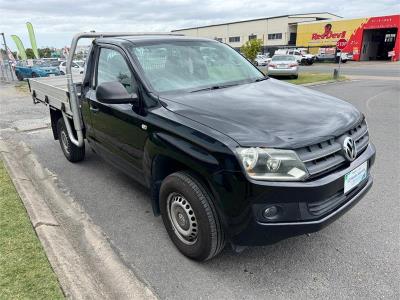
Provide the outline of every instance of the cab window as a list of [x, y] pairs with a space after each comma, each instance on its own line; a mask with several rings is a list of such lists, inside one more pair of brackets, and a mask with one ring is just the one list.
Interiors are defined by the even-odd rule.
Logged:
[[97, 85], [100, 85], [101, 83], [118, 81], [124, 86], [128, 93], [136, 92], [136, 83], [134, 78], [124, 58], [118, 51], [111, 49], [105, 48], [101, 48], [97, 67]]

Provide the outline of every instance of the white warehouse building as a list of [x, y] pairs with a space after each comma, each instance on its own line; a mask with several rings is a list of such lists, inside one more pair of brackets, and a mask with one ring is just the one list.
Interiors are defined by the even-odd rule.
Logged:
[[209, 25], [175, 30], [172, 32], [181, 33], [188, 36], [203, 37], [217, 40], [227, 44], [236, 49], [240, 48], [245, 42], [251, 39], [261, 39], [263, 42], [263, 52], [268, 52], [279, 47], [292, 46], [296, 45], [297, 24], [303, 22], [307, 22], [324, 20], [337, 19], [342, 17], [327, 12], [315, 13], [295, 14], [240, 21], [213, 25]]

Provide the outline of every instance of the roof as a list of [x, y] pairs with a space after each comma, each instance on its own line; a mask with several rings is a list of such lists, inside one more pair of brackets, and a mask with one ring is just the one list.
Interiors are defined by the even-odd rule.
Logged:
[[[389, 17], [399, 15], [398, 12], [397, 14], [383, 15], [377, 16], [359, 17], [352, 18], [348, 18], [332, 19], [328, 21], [334, 22], [341, 21], [355, 20], [360, 19], [365, 19], [377, 17]], [[327, 21], [329, 20], [311, 20], [313, 21], [306, 21], [298, 22], [299, 25], [309, 24], [316, 23], [323, 23]]]
[[201, 41], [215, 41], [207, 38], [191, 37], [185, 36], [181, 34], [159, 35], [146, 34], [146, 35], [129, 36], [111, 37], [98, 38], [97, 41], [105, 43], [118, 44], [122, 44], [126, 42], [130, 42], [134, 44], [147, 43], [155, 42], [170, 41], [194, 41], [192, 40]]
[[211, 27], [217, 26], [234, 24], [250, 22], [255, 21], [266, 20], [280, 18], [289, 17], [296, 17], [301, 16], [304, 18], [315, 18], [315, 16], [306, 16], [308, 15], [325, 14], [329, 14], [338, 18], [342, 18], [341, 16], [327, 12], [318, 12], [314, 13], [307, 13], [291, 14], [276, 16], [260, 18], [244, 20], [230, 22], [214, 24], [201, 26], [185, 28], [173, 30], [170, 32], [179, 32], [179, 31], [195, 29]]

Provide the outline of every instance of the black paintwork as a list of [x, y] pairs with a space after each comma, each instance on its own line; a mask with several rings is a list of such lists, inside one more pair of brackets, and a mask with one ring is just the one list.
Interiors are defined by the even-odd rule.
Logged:
[[297, 86], [273, 79], [269, 79], [255, 83], [245, 84], [224, 89], [176, 95], [169, 95], [164, 98], [165, 107], [174, 112], [216, 129], [232, 138], [242, 146], [260, 146], [282, 148], [294, 148], [312, 144], [322, 140], [326, 140], [351, 128], [359, 121], [362, 115], [349, 103], [307, 88]]
[[[367, 187], [353, 194], [343, 206], [324, 218], [314, 219], [305, 213], [307, 203], [328, 197], [343, 189], [343, 175], [367, 160], [372, 167], [376, 151], [371, 144], [366, 151], [348, 166], [315, 180], [302, 182], [272, 182], [251, 180], [244, 175], [234, 152], [237, 146], [263, 146], [290, 149], [325, 140], [329, 137], [341, 135], [364, 117], [351, 105], [341, 100], [304, 88], [285, 83], [272, 79], [220, 89], [202, 91], [194, 93], [185, 92], [179, 93], [158, 94], [150, 88], [136, 62], [125, 49], [133, 44], [156, 43], [169, 39], [192, 39], [184, 37], [138, 37], [97, 39], [92, 47], [82, 87], [82, 112], [87, 140], [97, 153], [130, 176], [142, 183], [151, 190], [153, 210], [158, 213], [158, 189], [161, 181], [172, 172], [183, 169], [190, 170], [201, 180], [212, 194], [225, 229], [233, 243], [240, 245], [268, 244], [289, 236], [316, 230], [328, 223], [362, 197], [372, 183], [372, 177], [368, 177]], [[139, 105], [125, 104], [113, 104], [101, 102], [96, 98], [96, 87], [93, 79], [99, 47], [111, 47], [123, 54], [138, 82]], [[271, 224], [260, 219], [260, 212], [267, 204], [279, 204], [285, 211], [284, 223]]]

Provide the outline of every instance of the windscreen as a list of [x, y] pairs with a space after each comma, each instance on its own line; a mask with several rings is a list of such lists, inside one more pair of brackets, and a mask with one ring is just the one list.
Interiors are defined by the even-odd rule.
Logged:
[[272, 59], [272, 61], [294, 61], [295, 59], [295, 57], [293, 56], [274, 56]]
[[209, 87], [240, 84], [252, 82], [263, 77], [263, 74], [237, 52], [231, 48], [219, 42], [207, 41], [165, 41], [146, 45], [131, 46], [130, 50], [132, 54], [136, 58], [144, 72], [146, 78], [156, 92], [192, 91]]
[[50, 62], [42, 61], [35, 61], [34, 64], [35, 66], [42, 67], [51, 67], [51, 63]]

